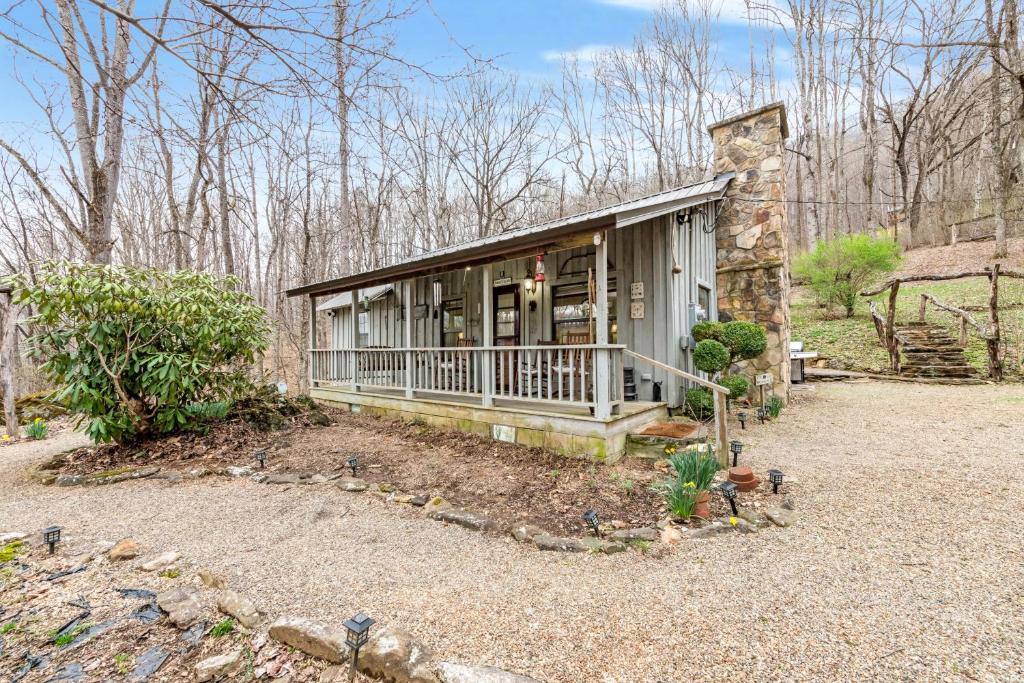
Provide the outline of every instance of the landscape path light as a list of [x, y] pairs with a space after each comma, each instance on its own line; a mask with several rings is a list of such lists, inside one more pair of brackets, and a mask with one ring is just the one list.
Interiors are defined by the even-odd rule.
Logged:
[[741, 425], [741, 429], [745, 431], [745, 425], [748, 418], [748, 415], [746, 411], [740, 411], [737, 413], [737, 417]]
[[767, 473], [773, 488], [773, 493], [777, 494], [779, 487], [783, 482], [784, 474], [781, 470], [775, 469], [770, 469]]
[[260, 469], [265, 469], [265, 462], [267, 454], [267, 449], [258, 449], [254, 454], [254, 459], [258, 462]]
[[44, 529], [42, 533], [44, 542], [47, 543], [49, 550], [49, 554], [53, 554], [55, 549], [56, 544], [60, 542], [61, 538], [62, 528], [58, 526], [51, 526]]
[[729, 480], [719, 485], [719, 489], [724, 499], [729, 502], [733, 516], [737, 516], [738, 512], [735, 500], [737, 493], [737, 485]]
[[357, 473], [358, 463], [358, 459], [355, 455], [348, 458], [347, 463], [348, 467], [351, 469], [353, 477], [356, 477]]
[[360, 612], [343, 623], [346, 630], [346, 644], [353, 652], [350, 669], [350, 681], [353, 680], [357, 666], [358, 655], [361, 648], [368, 640], [370, 627], [376, 623], [375, 620]]
[[596, 536], [601, 536], [599, 525], [599, 520], [597, 512], [593, 509], [589, 509], [583, 514], [583, 518], [588, 525], [592, 528]]
[[768, 415], [768, 410], [764, 407], [758, 407], [757, 412], [757, 417], [762, 425], [764, 424], [766, 420]]
[[743, 448], [743, 443], [738, 440], [731, 440], [729, 445], [730, 451], [733, 456], [733, 467], [736, 467], [738, 464], [738, 460], [739, 456], [742, 452]]

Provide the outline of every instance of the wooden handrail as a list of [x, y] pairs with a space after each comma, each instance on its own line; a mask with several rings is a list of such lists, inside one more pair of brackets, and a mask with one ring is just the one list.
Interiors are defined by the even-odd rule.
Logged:
[[[893, 278], [872, 290], [860, 292], [860, 296], [869, 297], [877, 295], [900, 283], [932, 281], [941, 281], [973, 277], [982, 277], [989, 278], [992, 274], [992, 268], [987, 267], [982, 270], [943, 274], [931, 274]], [[997, 275], [1014, 278], [1024, 279], [1024, 272], [1000, 269]]]
[[331, 348], [317, 348], [309, 350], [318, 352], [333, 351], [375, 352], [385, 351], [390, 352], [429, 352], [442, 351], [459, 352], [492, 351], [533, 350], [549, 350], [553, 351], [569, 349], [574, 350], [607, 350], [611, 351], [626, 350], [625, 345], [611, 344], [607, 345], [593, 344], [561, 344], [557, 345], [486, 346], [458, 347], [353, 347]]
[[727, 430], [726, 397], [731, 393], [728, 388], [679, 369], [660, 362], [626, 348], [623, 350], [623, 354], [645, 362], [655, 367], [712, 390], [714, 398], [715, 431], [717, 444], [717, 455], [719, 463], [722, 468], [728, 468], [729, 443]]
[[993, 336], [991, 328], [976, 321], [967, 311], [945, 303], [939, 300], [932, 295], [927, 293], [921, 293], [922, 304], [921, 305], [919, 318], [923, 323], [926, 302], [931, 302], [934, 306], [957, 316], [974, 327], [982, 338], [989, 339]]
[[728, 388], [666, 364], [660, 362], [656, 360], [635, 352], [627, 348], [623, 348], [624, 354], [641, 360], [653, 366], [710, 389], [714, 392], [723, 394], [727, 396], [731, 393]]

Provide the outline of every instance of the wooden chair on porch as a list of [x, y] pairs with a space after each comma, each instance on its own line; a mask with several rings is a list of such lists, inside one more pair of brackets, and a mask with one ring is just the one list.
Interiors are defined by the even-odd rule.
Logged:
[[[568, 349], [563, 352], [563, 356], [561, 368], [555, 368], [560, 376], [562, 395], [573, 400], [592, 400], [593, 392], [593, 378], [590, 371], [592, 365], [593, 349]], [[562, 343], [568, 346], [593, 344], [590, 333], [568, 333], [563, 336]]]
[[[464, 391], [470, 391], [475, 390], [475, 382], [472, 374], [473, 362], [473, 354], [470, 350], [466, 352], [457, 352], [454, 362], [455, 382], [459, 390]], [[456, 345], [457, 348], [472, 348], [476, 346], [476, 338], [462, 338], [457, 340]]]

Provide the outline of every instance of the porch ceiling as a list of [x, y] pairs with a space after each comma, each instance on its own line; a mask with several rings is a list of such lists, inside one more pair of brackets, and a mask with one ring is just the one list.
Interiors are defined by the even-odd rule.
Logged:
[[704, 203], [721, 199], [734, 173], [718, 175], [712, 179], [536, 225], [513, 230], [452, 246], [414, 257], [387, 267], [289, 289], [285, 293], [290, 297], [307, 295], [320, 297], [365, 287], [382, 285], [408, 278], [438, 273], [461, 267], [474, 266], [533, 254], [546, 249], [567, 248], [570, 238], [595, 231], [623, 227]]

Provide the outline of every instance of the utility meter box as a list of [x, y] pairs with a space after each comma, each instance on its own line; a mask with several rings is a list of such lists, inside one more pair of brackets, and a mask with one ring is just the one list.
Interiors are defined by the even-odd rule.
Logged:
[[[697, 323], [708, 320], [707, 313], [704, 308], [697, 303], [690, 303], [688, 306], [688, 329], [692, 330]], [[691, 333], [680, 339], [682, 349], [693, 349], [696, 343]]]

